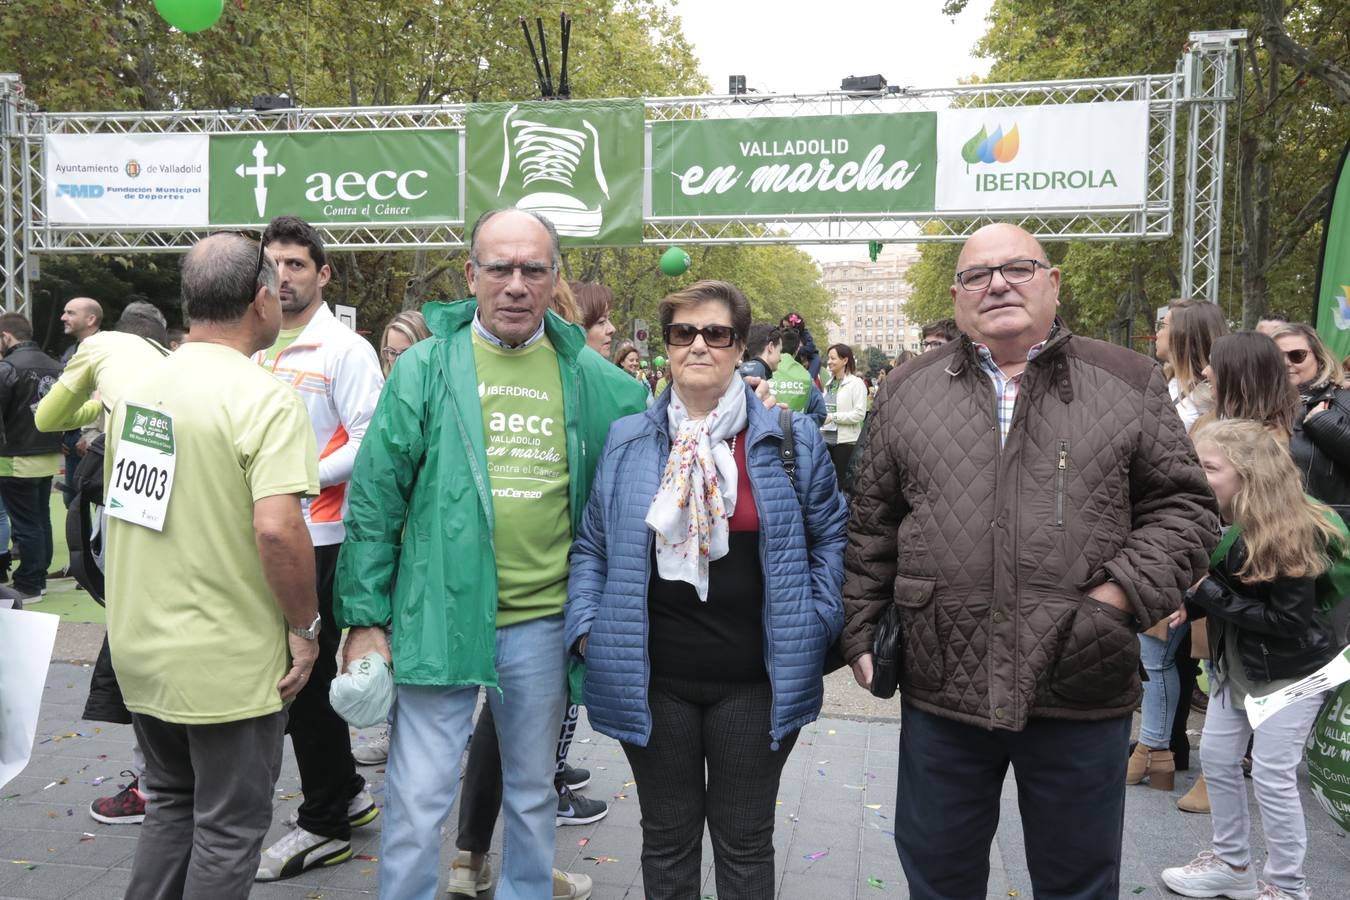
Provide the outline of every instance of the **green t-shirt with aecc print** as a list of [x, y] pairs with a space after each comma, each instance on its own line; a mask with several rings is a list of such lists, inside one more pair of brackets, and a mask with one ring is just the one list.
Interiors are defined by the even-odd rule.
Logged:
[[771, 389], [776, 398], [795, 412], [805, 412], [809, 401], [812, 382], [808, 371], [790, 355], [783, 354], [771, 382]]
[[561, 379], [556, 352], [546, 336], [526, 348], [508, 349], [491, 344], [475, 333], [473, 344], [485, 438], [488, 473], [494, 512], [494, 540], [498, 585], [497, 625], [501, 627], [561, 613], [566, 598], [569, 550], [571, 541], [568, 462]]

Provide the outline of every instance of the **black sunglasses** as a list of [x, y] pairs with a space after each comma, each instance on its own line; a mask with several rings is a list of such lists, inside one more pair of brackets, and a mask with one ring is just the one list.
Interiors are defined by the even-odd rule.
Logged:
[[732, 326], [720, 325], [711, 325], [700, 328], [684, 323], [673, 323], [662, 326], [663, 340], [667, 346], [691, 346], [697, 337], [702, 336], [706, 346], [710, 348], [727, 348], [733, 346], [736, 340], [736, 332]]
[[1310, 352], [1308, 349], [1295, 349], [1297, 350], [1283, 351], [1284, 355], [1290, 363], [1297, 365], [1302, 364], [1307, 358]]

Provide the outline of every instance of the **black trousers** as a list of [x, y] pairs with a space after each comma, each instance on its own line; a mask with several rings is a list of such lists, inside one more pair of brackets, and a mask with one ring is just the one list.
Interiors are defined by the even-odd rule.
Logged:
[[322, 625], [318, 640], [319, 653], [308, 682], [290, 706], [286, 730], [290, 734], [300, 774], [304, 800], [298, 811], [298, 825], [308, 831], [330, 838], [349, 840], [351, 833], [347, 812], [349, 801], [366, 786], [364, 779], [357, 773], [351, 751], [348, 724], [332, 709], [329, 699], [330, 686], [337, 673], [337, 654], [341, 636], [333, 611], [333, 589], [336, 565], [340, 544], [315, 547], [315, 557], [319, 607]]
[[1125, 797], [1124, 784], [1131, 720], [1129, 716], [1099, 721], [1033, 719], [1022, 732], [993, 731], [930, 714], [902, 701], [895, 840], [912, 900], [985, 897], [989, 873], [989, 849], [998, 824], [1002, 786], [1010, 763], [1015, 773], [1028, 867], [1036, 900], [1118, 898]]
[[14, 588], [27, 596], [38, 595], [46, 586], [46, 578], [53, 555], [53, 541], [50, 508], [52, 477], [24, 478], [0, 476], [0, 496], [8, 512], [11, 523], [12, 540], [21, 557], [12, 579]]
[[[487, 853], [490, 849], [492, 836], [501, 807], [503, 794], [503, 773], [498, 739], [490, 704], [484, 703], [481, 708], [470, 743], [461, 790], [456, 845], [458, 850], [474, 853]], [[554, 789], [561, 790], [564, 765], [571, 745], [579, 715], [579, 706], [569, 703], [565, 710], [558, 743]]]
[[771, 689], [768, 681], [736, 684], [700, 682], [653, 677], [647, 698], [652, 717], [652, 732], [646, 747], [622, 743], [638, 788], [643, 833], [642, 870], [646, 900], [698, 900], [700, 879], [702, 837], [706, 820], [713, 847], [717, 896], [723, 900], [769, 900], [775, 896], [773, 833], [777, 794], [782, 768], [798, 736], [794, 731], [772, 746], [770, 736]]
[[828, 451], [836, 472], [838, 486], [841, 491], [846, 491], [845, 481], [851, 459], [856, 446], [854, 443], [834, 443], [828, 445]]

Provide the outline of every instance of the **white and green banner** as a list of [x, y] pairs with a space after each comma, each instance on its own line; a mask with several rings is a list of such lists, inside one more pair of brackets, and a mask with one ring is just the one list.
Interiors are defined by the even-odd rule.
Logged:
[[209, 136], [202, 134], [94, 134], [90, 135], [51, 135], [45, 140], [45, 208], [48, 221], [55, 224], [150, 226], [199, 226], [208, 221], [209, 172], [208, 168]]
[[1148, 103], [1138, 102], [1028, 106], [943, 110], [938, 115], [936, 212], [983, 212], [994, 210], [1080, 209], [1140, 207], [1147, 194]]
[[468, 223], [490, 208], [515, 205], [549, 216], [567, 244], [623, 245], [641, 243], [644, 215], [656, 219], [894, 216], [1143, 209], [1147, 198], [1149, 109], [1145, 102], [1028, 106], [802, 117], [774, 116], [646, 122], [640, 99], [469, 105], [462, 128], [173, 135], [50, 135], [45, 143], [47, 225], [232, 227], [262, 225], [278, 214], [296, 215], [318, 224], [389, 226], [405, 223]]

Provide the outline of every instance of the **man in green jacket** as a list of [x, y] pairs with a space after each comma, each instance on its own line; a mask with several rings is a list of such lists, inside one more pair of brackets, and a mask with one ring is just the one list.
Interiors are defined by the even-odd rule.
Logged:
[[[589, 897], [590, 879], [574, 874], [550, 895], [557, 796], [554, 789], [555, 749], [566, 698], [566, 658], [562, 624], [571, 538], [584, 511], [597, 461], [613, 419], [645, 409], [646, 392], [626, 374], [586, 348], [585, 332], [547, 311], [558, 277], [558, 237], [552, 223], [532, 212], [512, 209], [485, 213], [473, 227], [466, 277], [476, 299], [423, 307], [433, 337], [406, 350], [394, 367], [357, 457], [350, 487], [348, 528], [338, 567], [335, 612], [340, 625], [351, 628], [344, 654], [348, 664], [374, 651], [392, 660], [396, 686], [381, 857], [380, 896], [432, 899], [438, 884], [440, 829], [456, 797], [459, 760], [469, 735], [480, 685], [487, 686], [503, 760], [506, 857], [497, 896], [504, 898]], [[384, 630], [392, 630], [392, 655]]]

